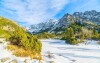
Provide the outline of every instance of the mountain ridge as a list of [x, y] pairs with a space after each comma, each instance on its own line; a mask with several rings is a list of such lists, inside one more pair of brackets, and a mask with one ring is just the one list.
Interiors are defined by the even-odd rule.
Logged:
[[[100, 25], [100, 12], [98, 12], [94, 10], [91, 10], [91, 11], [85, 11], [85, 12], [75, 12], [73, 14], [69, 14], [69, 13], [64, 14], [64, 16], [57, 21], [56, 21], [52, 19], [52, 21], [55, 21], [55, 23], [54, 24], [49, 22], [50, 20], [46, 22], [43, 23], [39, 23], [38, 25], [32, 25], [32, 26], [35, 26], [39, 28], [34, 28], [34, 27], [33, 28], [30, 26], [30, 30], [33, 30], [33, 33], [40, 33], [40, 32], [50, 32], [51, 33], [55, 32], [55, 31], [60, 31], [62, 30], [65, 28], [69, 25], [69, 23], [72, 23], [76, 21], [77, 23], [80, 23], [80, 24], [86, 24], [91, 26], [95, 26], [95, 25], [97, 26]], [[46, 25], [46, 23], [52, 24], [53, 26]], [[40, 29], [40, 30], [35, 31], [35, 29]], [[43, 25], [45, 25], [44, 28]], [[48, 29], [46, 27], [48, 27]], [[41, 25], [41, 24], [43, 24]], [[42, 27], [42, 28], [41, 27]], [[41, 29], [40, 28], [41, 28]], [[32, 31], [31, 32], [32, 32]]]

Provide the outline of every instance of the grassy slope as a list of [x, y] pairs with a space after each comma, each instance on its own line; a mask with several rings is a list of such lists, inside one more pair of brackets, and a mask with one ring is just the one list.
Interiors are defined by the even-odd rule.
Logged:
[[0, 37], [2, 37], [6, 38], [10, 36], [10, 34], [14, 31], [8, 30], [4, 30], [3, 28], [7, 26], [8, 26], [12, 29], [16, 30], [18, 26], [20, 28], [22, 27], [20, 27], [14, 22], [10, 20], [0, 16]]

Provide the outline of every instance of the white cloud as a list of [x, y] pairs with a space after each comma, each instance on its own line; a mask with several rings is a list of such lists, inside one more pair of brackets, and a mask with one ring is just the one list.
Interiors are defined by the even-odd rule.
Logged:
[[[18, 16], [18, 19], [15, 20], [21, 21], [22, 19], [22, 22], [27, 22], [27, 24], [34, 24], [38, 23], [42, 21], [45, 21], [49, 19], [54, 17], [68, 2], [68, 0], [4, 0], [2, 3], [5, 7], [11, 9], [12, 10], [16, 10], [17, 11], [13, 13]], [[12, 12], [14, 11], [10, 11]], [[21, 20], [18, 20], [19, 19]]]

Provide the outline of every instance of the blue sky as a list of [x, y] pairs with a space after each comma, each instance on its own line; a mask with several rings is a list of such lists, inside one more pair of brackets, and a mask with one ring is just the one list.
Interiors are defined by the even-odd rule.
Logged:
[[27, 26], [27, 25], [36, 24], [41, 22], [48, 21], [48, 20], [53, 18], [54, 19], [60, 19], [65, 13], [69, 13], [72, 14], [74, 12], [82, 12], [91, 10], [95, 10], [100, 11], [100, 0], [0, 0], [0, 16], [2, 16], [15, 21], [22, 25]]

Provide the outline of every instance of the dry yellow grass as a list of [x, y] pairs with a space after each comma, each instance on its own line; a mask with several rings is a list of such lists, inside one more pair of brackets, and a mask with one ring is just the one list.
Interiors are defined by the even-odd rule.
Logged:
[[8, 45], [7, 48], [8, 50], [12, 51], [12, 52], [15, 56], [22, 57], [30, 57], [32, 59], [36, 59], [41, 60], [42, 58], [40, 53], [36, 53], [33, 49], [33, 51], [31, 50], [27, 50], [22, 47], [21, 47], [14, 45]]

